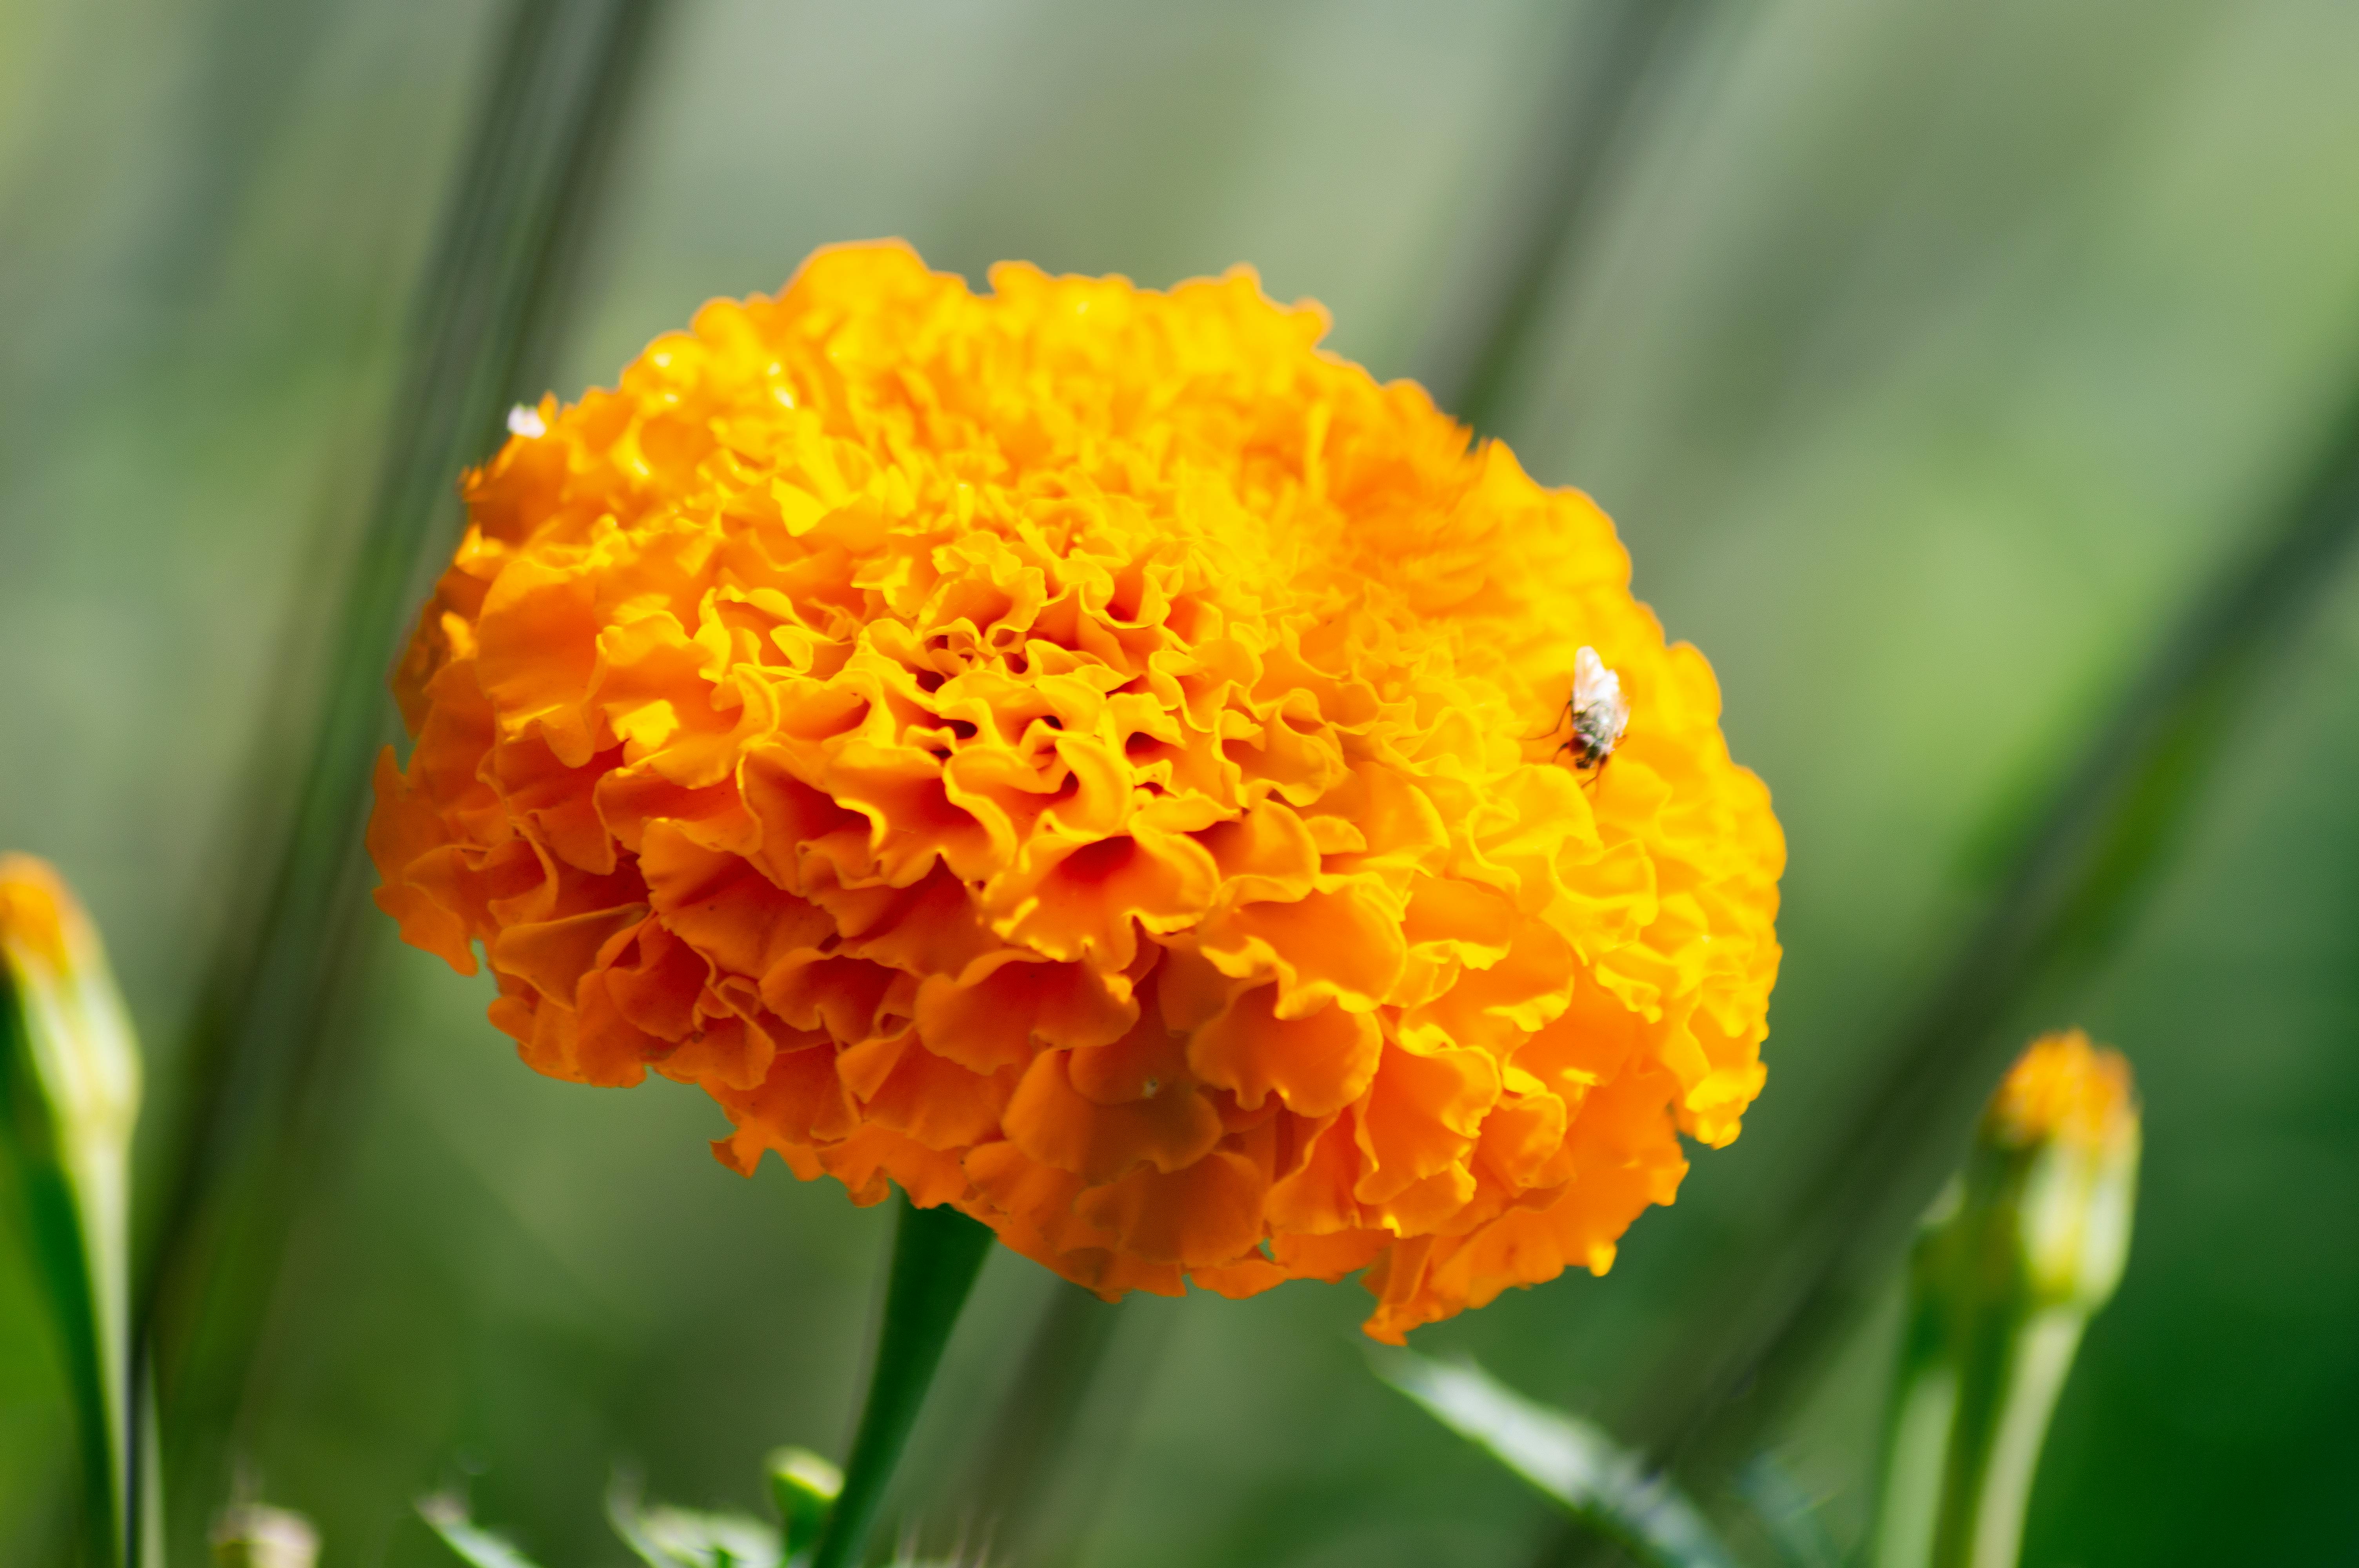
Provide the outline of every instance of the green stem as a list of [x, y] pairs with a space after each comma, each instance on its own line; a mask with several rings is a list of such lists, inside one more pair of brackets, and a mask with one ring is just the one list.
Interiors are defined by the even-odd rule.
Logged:
[[1957, 1279], [1929, 1278], [1920, 1262], [1912, 1283], [1910, 1323], [1888, 1414], [1870, 1560], [1875, 1568], [2015, 1568], [2036, 1469], [2048, 1426], [2091, 1314], [2083, 1304], [2039, 1305], [1985, 1297]]
[[866, 1399], [841, 1492], [813, 1554], [811, 1568], [854, 1568], [874, 1528], [884, 1496], [929, 1388], [950, 1336], [993, 1241], [992, 1231], [947, 1206], [920, 1210], [902, 1194], [883, 1319]]
[[1959, 1443], [1951, 1461], [1949, 1485], [1934, 1544], [1930, 1568], [2016, 1568], [2036, 1467], [2049, 1424], [2086, 1325], [2086, 1312], [2051, 1308], [2010, 1325], [2004, 1345], [1985, 1361], [1969, 1366], [1958, 1414]]

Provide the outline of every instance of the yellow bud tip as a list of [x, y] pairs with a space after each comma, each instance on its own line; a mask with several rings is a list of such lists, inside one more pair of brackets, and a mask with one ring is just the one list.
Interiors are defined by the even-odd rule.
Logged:
[[12, 853], [0, 857], [0, 956], [19, 969], [36, 965], [54, 973], [68, 968], [71, 961], [70, 936], [78, 935], [83, 924], [81, 911], [62, 879], [47, 861], [29, 855]]
[[1988, 1130], [1997, 1141], [2018, 1147], [2060, 1141], [2095, 1152], [2116, 1144], [2135, 1130], [2138, 1115], [2130, 1067], [2119, 1052], [2094, 1046], [2082, 1030], [2055, 1032], [2035, 1040], [2017, 1059], [1992, 1099], [1988, 1116]]
[[213, 1561], [221, 1568], [314, 1568], [321, 1549], [317, 1530], [303, 1515], [270, 1506], [248, 1503], [229, 1506], [217, 1519], [212, 1535]]

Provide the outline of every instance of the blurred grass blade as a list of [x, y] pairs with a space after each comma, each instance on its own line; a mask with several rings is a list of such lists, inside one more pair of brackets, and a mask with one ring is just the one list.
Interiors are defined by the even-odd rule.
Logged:
[[1593, 1423], [1524, 1399], [1472, 1365], [1444, 1365], [1403, 1350], [1372, 1355], [1378, 1376], [1567, 1509], [1577, 1521], [1614, 1541], [1648, 1568], [1735, 1568], [1735, 1562], [1701, 1512], [1672, 1483]]
[[610, 1480], [605, 1500], [608, 1520], [619, 1539], [648, 1568], [778, 1568], [785, 1555], [781, 1531], [750, 1516], [726, 1512], [707, 1513], [645, 1503], [636, 1476], [618, 1469]]
[[135, 1428], [129, 1459], [131, 1469], [131, 1533], [136, 1552], [136, 1568], [167, 1568], [167, 1536], [160, 1430], [153, 1383], [135, 1344], [126, 1347], [132, 1365], [132, 1391]]
[[2018, 1061], [1984, 1116], [1961, 1177], [1926, 1222], [1910, 1257], [1908, 1317], [1888, 1418], [1872, 1558], [1875, 1568], [2013, 1568], [2044, 1433], [2088, 1319], [2109, 1300], [2123, 1272], [2129, 1240], [2140, 1141], [2139, 1119], [2125, 1065], [2115, 1053], [2094, 1051], [2077, 1032], [2037, 1041]]
[[450, 1494], [439, 1494], [421, 1498], [416, 1505], [418, 1515], [455, 1555], [473, 1568], [538, 1568], [536, 1564], [503, 1537], [473, 1525], [464, 1504]]
[[1772, 1454], [1765, 1452], [1752, 1458], [1738, 1474], [1737, 1487], [1785, 1568], [1843, 1568], [1843, 1559], [1819, 1514], [1818, 1504]]
[[201, 1447], [207, 1455], [184, 1479], [204, 1504], [219, 1494], [219, 1446], [240, 1397], [287, 1229], [340, 1074], [353, 1066], [349, 1038], [324, 1048], [347, 1022], [354, 924], [369, 881], [361, 841], [371, 763], [396, 730], [385, 678], [408, 615], [449, 543], [457, 471], [493, 450], [510, 403], [539, 391], [633, 82], [647, 54], [657, 0], [524, 0], [516, 6], [430, 272], [422, 288], [380, 475], [327, 649], [288, 665], [321, 664], [324, 688], [290, 676], [290, 690], [321, 690], [288, 828], [275, 800], [257, 799], [246, 861], [262, 871], [218, 951], [190, 1048], [190, 1113], [167, 1149], [163, 1215], [145, 1302], [171, 1450]]
[[1734, 1463], [1807, 1386], [1827, 1350], [1857, 1317], [1951, 1166], [2007, 1046], [1998, 1030], [2036, 990], [2053, 989], [2089, 969], [2116, 937], [2219, 758], [2234, 746], [2252, 695], [2342, 571], [2359, 535], [2359, 395], [2333, 424], [2322, 456], [2243, 552], [2216, 574], [2158, 644], [2108, 719], [2098, 725], [2015, 860], [2015, 871], [1886, 1052], [1882, 1076], [1822, 1141], [1816, 1163], [1780, 1211], [1788, 1218], [1715, 1280], [1711, 1298], [1669, 1359], [1627, 1405], [1621, 1428], [1679, 1462]]
[[811, 1568], [858, 1568], [892, 1476], [955, 1325], [995, 1237], [988, 1227], [948, 1206], [917, 1208], [905, 1194], [897, 1194], [897, 1220], [884, 1314], [870, 1382], [841, 1493], [814, 1549]]
[[137, 1046], [97, 934], [69, 889], [48, 864], [27, 855], [0, 856], [0, 1139], [17, 1162], [42, 1291], [61, 1337], [82, 1436], [86, 1551], [95, 1562], [119, 1567], [140, 1563], [134, 1533], [128, 1262], [128, 1210], [131, 1146], [138, 1111], [141, 1073]]
[[967, 1515], [995, 1554], [1022, 1560], [1049, 1493], [1060, 1475], [1082, 1413], [1124, 1320], [1122, 1303], [1107, 1303], [1084, 1287], [1060, 1281], [1052, 1288], [1023, 1358], [979, 1447], [965, 1491]]
[[1495, 434], [1503, 409], [1516, 389], [1538, 324], [1568, 260], [1588, 231], [1632, 122], [1673, 71], [1685, 44], [1700, 33], [1714, 0], [1601, 0], [1571, 27], [1572, 47], [1524, 159], [1525, 177], [1506, 194], [1505, 220], [1480, 254], [1478, 274], [1458, 291], [1462, 302], [1441, 325], [1419, 374], [1439, 406], [1483, 435]]

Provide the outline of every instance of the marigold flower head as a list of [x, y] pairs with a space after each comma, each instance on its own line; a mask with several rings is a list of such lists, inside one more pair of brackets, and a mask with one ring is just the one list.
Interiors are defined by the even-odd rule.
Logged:
[[[775, 298], [716, 302], [577, 406], [544, 401], [464, 488], [472, 523], [396, 679], [416, 746], [406, 769], [383, 760], [370, 847], [406, 938], [473, 973], [478, 942], [500, 986], [491, 1016], [540, 1071], [592, 1084], [634, 1084], [647, 1067], [706, 1088], [735, 1126], [715, 1152], [745, 1172], [766, 1151], [874, 1202], [897, 1181], [919, 1205], [952, 1204], [1056, 1271], [1107, 1294], [1200, 1284], [1231, 1295], [1368, 1268], [1380, 1339], [1581, 1264], [1602, 1272], [1637, 1211], [1671, 1199], [1685, 1169], [1678, 1132], [1723, 1145], [1759, 1088], [1782, 841], [1763, 785], [1727, 757], [1711, 668], [1635, 600], [1612, 525], [1584, 495], [1538, 487], [1497, 442], [1478, 447], [1422, 393], [1318, 351], [1323, 312], [1272, 305], [1246, 270], [1160, 293], [1004, 265], [982, 297], [894, 244], [823, 251]], [[1566, 753], [1572, 677], [1584, 650], [1614, 674], [1627, 719], [1603, 761]]]

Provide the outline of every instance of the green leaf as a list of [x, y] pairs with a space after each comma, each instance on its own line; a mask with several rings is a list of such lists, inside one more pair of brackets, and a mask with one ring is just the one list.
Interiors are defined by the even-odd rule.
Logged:
[[1644, 1563], [1663, 1568], [1736, 1568], [1734, 1560], [1698, 1508], [1666, 1477], [1593, 1423], [1525, 1399], [1472, 1364], [1440, 1364], [1405, 1350], [1371, 1356], [1378, 1376], [1600, 1533], [1614, 1541]]
[[416, 1506], [419, 1517], [459, 1558], [474, 1568], [538, 1568], [504, 1537], [476, 1527], [471, 1520], [465, 1504], [455, 1496], [444, 1492], [419, 1499]]
[[617, 1469], [605, 1494], [608, 1519], [620, 1540], [649, 1568], [778, 1568], [785, 1556], [779, 1530], [749, 1516], [730, 1512], [701, 1512], [644, 1503], [636, 1477]]

